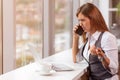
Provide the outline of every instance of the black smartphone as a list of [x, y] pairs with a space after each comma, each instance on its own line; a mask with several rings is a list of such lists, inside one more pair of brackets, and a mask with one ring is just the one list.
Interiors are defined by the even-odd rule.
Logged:
[[83, 33], [84, 32], [83, 28], [79, 25], [77, 26], [78, 28], [76, 31], [76, 33], [80, 35], [80, 37]]

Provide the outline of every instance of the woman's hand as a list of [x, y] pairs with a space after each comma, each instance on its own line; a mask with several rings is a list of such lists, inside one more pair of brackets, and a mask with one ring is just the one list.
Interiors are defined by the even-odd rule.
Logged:
[[104, 57], [105, 55], [105, 54], [102, 50], [101, 48], [97, 48], [96, 51], [97, 55], [101, 57]]
[[101, 48], [96, 48], [94, 44], [91, 48], [90, 46], [90, 54], [92, 55], [96, 55], [100, 58], [103, 59], [102, 62], [103, 65], [107, 68], [109, 68], [108, 64], [109, 65], [110, 64], [110, 60], [109, 59], [102, 50]]
[[78, 24], [76, 24], [73, 28], [73, 37], [79, 37], [79, 36], [76, 32], [76, 31], [78, 28]]
[[94, 45], [90, 47], [90, 54], [93, 55], [97, 55], [96, 49], [95, 45]]
[[104, 56], [104, 53], [101, 48], [96, 48], [96, 46], [94, 45], [90, 47], [90, 54], [95, 55], [102, 57]]

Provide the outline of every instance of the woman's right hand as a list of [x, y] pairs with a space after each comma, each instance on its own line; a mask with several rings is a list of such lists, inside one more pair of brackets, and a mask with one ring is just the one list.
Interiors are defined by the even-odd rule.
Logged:
[[76, 31], [78, 28], [78, 24], [76, 24], [73, 28], [73, 37], [79, 37], [79, 36], [76, 32]]
[[76, 31], [78, 28], [76, 24], [73, 28], [73, 39], [72, 50], [73, 58], [73, 62], [76, 63], [76, 56], [78, 52], [78, 48], [79, 40], [79, 36], [76, 32]]

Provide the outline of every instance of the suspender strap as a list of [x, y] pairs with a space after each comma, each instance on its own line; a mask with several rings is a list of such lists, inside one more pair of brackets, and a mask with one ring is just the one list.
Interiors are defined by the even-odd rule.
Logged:
[[100, 46], [101, 48], [101, 42], [102, 36], [104, 32], [100, 32], [102, 33], [100, 34], [98, 39], [95, 43], [95, 46]]

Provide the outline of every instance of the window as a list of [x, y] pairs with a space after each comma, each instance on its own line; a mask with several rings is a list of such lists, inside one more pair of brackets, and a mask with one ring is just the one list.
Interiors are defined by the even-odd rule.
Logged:
[[[54, 49], [56, 54], [56, 52], [58, 52], [62, 51], [71, 47], [71, 42], [69, 42], [73, 39], [71, 38], [72, 34], [72, 18], [73, 20], [72, 11], [72, 0], [62, 0], [64, 1], [58, 0], [9, 0], [3, 0], [3, 24], [4, 26], [2, 30], [3, 40], [2, 39], [3, 43], [2, 45], [3, 49], [3, 73], [10, 71], [14, 69], [25, 65], [33, 62], [34, 60], [33, 54], [35, 53], [39, 53], [40, 58], [46, 57], [50, 55], [54, 54]], [[32, 46], [32, 50], [31, 48], [30, 46]], [[54, 33], [55, 31], [55, 35]], [[55, 38], [55, 42], [54, 40]]]
[[70, 40], [71, 36], [70, 38], [70, 32], [72, 28], [71, 26], [72, 20], [71, 22], [72, 19], [71, 18], [72, 14], [71, 16], [72, 12], [72, 9], [71, 0], [55, 0], [55, 52], [63, 51], [64, 50], [70, 48], [70, 43], [71, 45]]
[[[109, 16], [111, 17], [109, 17], [110, 31], [115, 35], [117, 39], [118, 51], [119, 55], [118, 53], [119, 61], [120, 61], [120, 0], [116, 0], [112, 1], [114, 0], [109, 0]], [[120, 64], [120, 62], [118, 63]]]
[[[37, 52], [38, 53], [40, 53], [39, 56], [42, 57], [42, 8], [43, 10], [42, 0], [16, 0], [16, 12], [15, 10], [16, 16], [15, 24], [16, 26], [16, 67], [24, 66], [25, 65], [30, 63], [34, 61], [33, 54]], [[31, 46], [33, 47], [30, 47]], [[34, 49], [36, 50], [33, 50]]]
[[[113, 0], [115, 1], [111, 0], [109, 2], [109, 17], [110, 15], [109, 19], [110, 29], [113, 34], [117, 37], [119, 43], [120, 39], [120, 31], [119, 33], [120, 29], [120, 0]], [[120, 44], [118, 44], [119, 45], [120, 47]]]
[[109, 7], [109, 13], [110, 17], [111, 17], [109, 22], [111, 27], [114, 25], [112, 24], [115, 24], [120, 25], [120, 0], [113, 0], [115, 1], [112, 0], [109, 2], [110, 6], [109, 4], [110, 9]]

